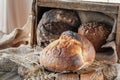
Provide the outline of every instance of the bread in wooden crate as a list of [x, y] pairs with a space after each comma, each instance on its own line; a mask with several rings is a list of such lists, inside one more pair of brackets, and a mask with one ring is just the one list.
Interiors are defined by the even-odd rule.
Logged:
[[86, 23], [81, 25], [80, 26], [78, 30], [78, 34], [80, 34], [86, 37], [87, 39], [91, 41], [94, 46], [96, 51], [99, 51], [102, 45], [106, 43], [106, 39], [107, 39], [111, 31], [111, 26], [109, 26], [103, 23], [93, 22], [88, 22], [90, 23]]
[[76, 30], [77, 32], [77, 29], [80, 23], [80, 21], [75, 11], [60, 9], [51, 9], [53, 10], [46, 11], [43, 15], [38, 25], [37, 30], [37, 41], [38, 45], [41, 45], [39, 46], [44, 47], [48, 45], [48, 44], [56, 39], [58, 39], [61, 33], [65, 31], [70, 30], [74, 31]]

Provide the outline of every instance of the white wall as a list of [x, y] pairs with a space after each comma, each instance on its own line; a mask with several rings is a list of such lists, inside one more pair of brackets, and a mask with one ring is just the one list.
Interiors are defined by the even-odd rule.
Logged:
[[0, 0], [0, 30], [4, 32], [6, 32], [6, 0]]

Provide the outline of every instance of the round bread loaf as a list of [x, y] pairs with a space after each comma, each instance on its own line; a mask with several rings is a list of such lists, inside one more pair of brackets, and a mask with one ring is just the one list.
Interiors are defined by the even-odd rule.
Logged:
[[53, 22], [61, 22], [71, 25], [69, 26], [77, 27], [78, 26], [79, 28], [80, 21], [78, 16], [76, 12], [72, 10], [56, 9], [51, 9], [53, 10], [46, 11], [43, 15], [41, 20], [40, 21], [38, 26], [43, 26], [41, 25]]
[[91, 42], [84, 37], [79, 35], [78, 34], [71, 31], [66, 31], [64, 32], [63, 32], [59, 39], [56, 40], [51, 43], [46, 47], [43, 50], [40, 56], [40, 64], [44, 66], [47, 69], [51, 71], [57, 72], [68, 71], [75, 71], [81, 69], [82, 67], [86, 67], [90, 65], [94, 61], [95, 57], [95, 51], [93, 45], [90, 43]]
[[90, 42], [91, 40], [91, 42], [94, 46], [96, 51], [99, 51], [102, 45], [105, 44], [106, 40], [109, 35], [111, 31], [111, 28], [106, 25], [101, 23], [91, 22], [92, 23], [87, 23], [80, 26], [78, 30], [78, 34], [85, 36]]
[[65, 31], [70, 30], [74, 31], [78, 29], [80, 22], [80, 21], [77, 15], [74, 11], [66, 10], [56, 9], [52, 9], [52, 10], [45, 12], [42, 17], [38, 25], [37, 30], [37, 42], [39, 46], [44, 47], [46, 46], [51, 42], [59, 38], [60, 34]]

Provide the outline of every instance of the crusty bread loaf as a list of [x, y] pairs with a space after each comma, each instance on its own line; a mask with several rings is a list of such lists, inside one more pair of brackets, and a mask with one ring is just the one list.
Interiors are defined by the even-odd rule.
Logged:
[[87, 23], [80, 26], [78, 30], [78, 34], [80, 34], [84, 36], [90, 41], [91, 41], [94, 46], [96, 51], [99, 51], [102, 45], [105, 44], [106, 40], [109, 35], [111, 31], [111, 28], [105, 25], [105, 24], [94, 22], [90, 22], [92, 23]]
[[80, 21], [77, 15], [74, 11], [67, 10], [57, 9], [54, 9], [50, 10], [44, 13], [38, 25], [37, 30], [37, 42], [39, 46], [44, 47], [46, 46], [51, 42], [59, 38], [60, 34], [65, 31], [70, 30], [74, 31], [78, 29], [80, 22]]
[[47, 11], [43, 14], [42, 19], [40, 21], [38, 26], [42, 26], [42, 24], [45, 24], [53, 22], [62, 22], [70, 25], [71, 26], [77, 27], [78, 26], [79, 27], [80, 22], [76, 12], [72, 10], [56, 9], [52, 9], [48, 11]]
[[40, 64], [42, 65], [47, 69], [51, 71], [59, 72], [66, 71], [72, 71], [80, 69], [84, 64], [84, 67], [88, 66], [94, 61], [95, 55], [95, 51], [93, 46], [85, 37], [78, 35], [78, 34], [71, 31], [65, 31], [67, 32], [63, 32], [59, 39], [56, 40], [51, 43], [46, 47], [43, 50], [41, 55], [40, 56]]

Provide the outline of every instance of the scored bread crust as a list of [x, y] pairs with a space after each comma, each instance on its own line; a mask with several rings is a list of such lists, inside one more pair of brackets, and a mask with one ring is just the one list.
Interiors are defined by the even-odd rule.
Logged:
[[106, 40], [109, 35], [111, 31], [111, 27], [106, 25], [102, 23], [92, 22], [84, 24], [83, 24], [79, 27], [78, 32], [78, 34], [80, 34], [84, 36], [90, 41], [91, 41], [91, 42], [94, 46], [96, 51], [100, 51], [101, 46], [104, 44], [105, 44]]
[[[45, 48], [44, 49], [41, 55], [40, 56], [40, 64], [44, 66], [47, 69], [51, 71], [59, 72], [66, 71], [74, 71], [79, 69], [86, 63], [87, 63], [86, 66], [88, 66], [94, 61], [95, 57], [95, 51], [93, 46], [85, 37], [81, 36], [76, 33], [73, 34], [75, 35], [64, 34], [66, 35], [62, 34], [61, 37], [57, 40], [56, 40], [51, 43]], [[65, 33], [68, 31], [64, 32]], [[71, 33], [73, 33], [72, 31]]]

